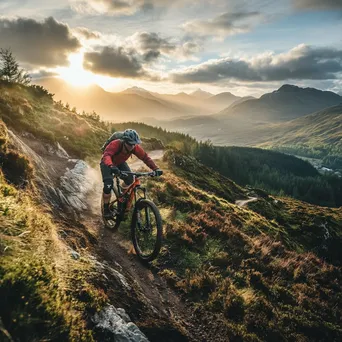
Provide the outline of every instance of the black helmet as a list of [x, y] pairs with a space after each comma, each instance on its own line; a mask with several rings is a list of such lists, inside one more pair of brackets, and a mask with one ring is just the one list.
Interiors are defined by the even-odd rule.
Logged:
[[131, 129], [126, 129], [123, 134], [123, 138], [122, 139], [129, 144], [133, 145], [137, 144], [141, 144], [141, 142], [140, 138], [138, 134], [135, 130]]

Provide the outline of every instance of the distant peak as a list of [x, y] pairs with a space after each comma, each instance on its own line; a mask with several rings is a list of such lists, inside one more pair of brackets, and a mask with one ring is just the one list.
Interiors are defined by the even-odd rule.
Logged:
[[189, 95], [197, 97], [201, 97], [204, 98], [213, 96], [214, 95], [210, 93], [202, 90], [203, 89], [198, 88], [197, 90], [189, 94]]
[[288, 84], [285, 84], [281, 86], [277, 91], [278, 92], [294, 92], [299, 91], [304, 89], [305, 88], [301, 88], [297, 86]]
[[146, 89], [135, 86], [128, 88], [123, 91], [124, 92], [143, 92], [148, 93], [148, 91]]

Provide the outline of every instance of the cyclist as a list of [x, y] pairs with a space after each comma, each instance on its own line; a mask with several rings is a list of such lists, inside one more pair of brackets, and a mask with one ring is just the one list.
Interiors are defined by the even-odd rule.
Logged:
[[[122, 171], [131, 171], [126, 161], [132, 154], [136, 155], [141, 160], [150, 168], [154, 171], [154, 176], [159, 176], [163, 174], [163, 172], [148, 155], [139, 144], [141, 144], [140, 138], [137, 132], [132, 129], [127, 129], [123, 132], [122, 139], [117, 139], [110, 142], [105, 149], [103, 153], [100, 165], [104, 185], [103, 190], [104, 216], [106, 218], [111, 218], [112, 214], [109, 208], [109, 205], [111, 197], [111, 190], [113, 186], [113, 175], [120, 176]], [[133, 175], [128, 175], [124, 180], [123, 188], [127, 189], [133, 181]]]

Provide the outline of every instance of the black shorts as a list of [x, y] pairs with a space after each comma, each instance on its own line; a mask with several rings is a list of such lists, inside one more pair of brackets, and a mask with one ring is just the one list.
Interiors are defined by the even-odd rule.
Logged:
[[[113, 176], [111, 172], [111, 169], [101, 161], [100, 165], [103, 182], [106, 183], [113, 182]], [[131, 172], [131, 170], [127, 163], [125, 162], [116, 166], [122, 171], [126, 171]], [[134, 176], [130, 175], [124, 179], [124, 181], [126, 185], [130, 185], [133, 181], [133, 177]]]

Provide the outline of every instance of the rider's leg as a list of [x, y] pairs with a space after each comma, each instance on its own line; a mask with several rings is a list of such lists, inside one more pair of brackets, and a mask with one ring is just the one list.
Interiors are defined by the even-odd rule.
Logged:
[[[125, 190], [133, 183], [133, 177], [132, 175], [128, 175], [130, 176], [124, 178], [124, 183], [121, 184], [122, 189]], [[123, 163], [118, 165], [117, 167], [122, 171], [126, 171], [131, 172], [131, 170], [127, 163], [125, 162]]]
[[101, 162], [100, 166], [104, 185], [102, 197], [104, 205], [104, 216], [106, 217], [110, 217], [112, 213], [110, 212], [109, 205], [111, 197], [111, 190], [113, 187], [113, 176], [112, 176], [110, 168]]

